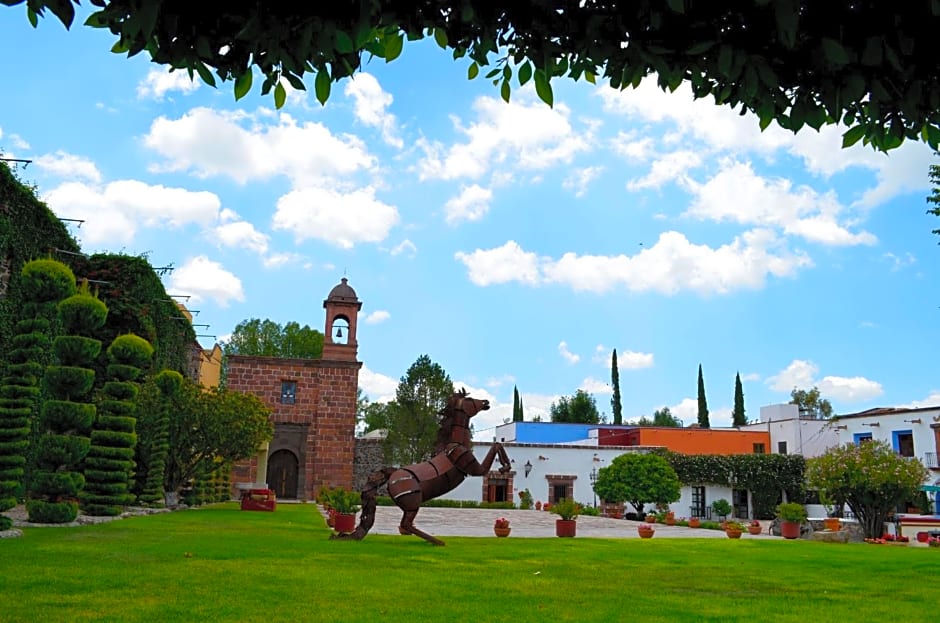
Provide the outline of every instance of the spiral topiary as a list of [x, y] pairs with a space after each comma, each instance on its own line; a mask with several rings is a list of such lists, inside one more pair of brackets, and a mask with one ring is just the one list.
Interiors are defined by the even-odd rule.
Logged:
[[47, 523], [65, 523], [75, 520], [78, 510], [77, 500], [86, 480], [78, 470], [90, 447], [89, 433], [95, 418], [96, 408], [90, 401], [90, 393], [94, 380], [94, 371], [88, 367], [98, 355], [101, 346], [100, 341], [87, 337], [104, 324], [108, 308], [90, 292], [86, 281], [78, 292], [58, 303], [57, 310], [64, 334], [53, 341], [53, 351], [58, 365], [47, 366], [43, 380], [50, 398], [42, 405], [40, 423], [42, 430], [36, 449], [36, 468], [27, 505], [30, 522]]
[[179, 392], [183, 382], [183, 375], [171, 370], [163, 370], [154, 377], [153, 382], [148, 389], [148, 408], [139, 413], [138, 424], [139, 440], [136, 453], [137, 467], [137, 484], [136, 489], [140, 503], [155, 506], [162, 505], [164, 501], [165, 464], [169, 446], [169, 420], [170, 402], [169, 397]]
[[133, 455], [137, 441], [135, 411], [139, 386], [135, 381], [153, 357], [153, 347], [144, 339], [131, 333], [115, 338], [107, 352], [110, 363], [107, 367], [108, 380], [104, 385], [103, 391], [105, 398], [98, 407], [98, 415], [91, 434], [91, 446], [84, 463], [85, 488], [81, 496], [82, 508], [88, 515], [113, 516], [120, 514], [125, 506], [133, 501], [128, 485], [134, 466]]

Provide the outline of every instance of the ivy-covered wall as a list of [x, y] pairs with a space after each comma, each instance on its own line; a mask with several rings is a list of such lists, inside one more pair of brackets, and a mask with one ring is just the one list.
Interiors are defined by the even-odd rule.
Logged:
[[[171, 369], [189, 377], [191, 349], [196, 340], [195, 332], [190, 322], [177, 319], [182, 315], [167, 293], [159, 276], [146, 257], [117, 254], [95, 254], [87, 258], [77, 258], [74, 263], [77, 277], [105, 283], [93, 283], [97, 288], [100, 299], [109, 307], [108, 323], [95, 337], [108, 345], [119, 335], [133, 333], [150, 342], [154, 349], [154, 355], [150, 369], [144, 371], [148, 375], [158, 370]], [[102, 371], [107, 363], [102, 356], [97, 371]]]
[[683, 485], [703, 485], [707, 484], [724, 485], [750, 491], [755, 518], [768, 519], [775, 516], [775, 510], [781, 492], [785, 492], [789, 501], [803, 502], [805, 497], [805, 458], [799, 455], [763, 454], [718, 455], [691, 455], [667, 452], [665, 456], [674, 469]]
[[[30, 260], [50, 257], [50, 249], [56, 248], [72, 253], [78, 253], [80, 248], [68, 229], [37, 196], [35, 189], [21, 182], [7, 164], [0, 160], [0, 358], [5, 361], [6, 355], [10, 350], [10, 340], [22, 306], [22, 298], [19, 286], [19, 275], [24, 264]], [[76, 256], [58, 252], [54, 258], [69, 265]]]

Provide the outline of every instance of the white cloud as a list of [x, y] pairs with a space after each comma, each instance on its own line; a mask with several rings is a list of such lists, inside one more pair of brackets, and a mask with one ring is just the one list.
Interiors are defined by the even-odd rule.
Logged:
[[761, 375], [758, 373], [748, 373], [741, 376], [742, 382], [757, 381], [761, 380]]
[[393, 101], [392, 95], [383, 90], [377, 79], [369, 73], [357, 73], [346, 82], [345, 93], [347, 97], [352, 97], [354, 101], [354, 112], [357, 119], [365, 125], [381, 129], [384, 142], [400, 149], [403, 145], [402, 139], [398, 136], [397, 123], [395, 116], [387, 111]]
[[793, 360], [785, 369], [776, 375], [769, 377], [766, 382], [774, 390], [788, 393], [794, 389], [810, 389], [815, 386], [819, 389], [822, 398], [844, 402], [863, 402], [884, 394], [882, 384], [860, 376], [850, 377], [828, 376], [815, 380], [820, 369], [814, 362], [803, 360]]
[[574, 253], [567, 253], [557, 260], [540, 259], [533, 253], [524, 251], [513, 240], [496, 249], [475, 251], [470, 254], [458, 253], [457, 258], [467, 266], [471, 281], [478, 286], [515, 281], [529, 284], [550, 283], [565, 285], [576, 291], [604, 292], [620, 287], [639, 292], [652, 291], [670, 295], [689, 289], [704, 295], [726, 293], [743, 288], [760, 289], [768, 276], [784, 277], [793, 276], [800, 269], [813, 264], [803, 253], [791, 253], [773, 233], [765, 230], [753, 230], [735, 238], [733, 242], [715, 249], [690, 243], [683, 234], [673, 231], [663, 233], [655, 245], [632, 256], [579, 256]]
[[558, 351], [566, 361], [570, 364], [575, 364], [580, 360], [580, 356], [569, 351], [566, 341], [561, 341], [558, 345]]
[[211, 260], [205, 255], [190, 258], [172, 272], [170, 279], [170, 286], [172, 290], [192, 296], [191, 303], [203, 300], [213, 300], [221, 307], [227, 307], [231, 301], [244, 301], [244, 294], [241, 281], [233, 274], [223, 268], [221, 264]]
[[377, 199], [373, 187], [367, 187], [344, 193], [336, 189], [310, 186], [302, 189], [294, 190], [279, 198], [272, 224], [272, 229], [292, 232], [298, 244], [307, 239], [318, 239], [348, 250], [358, 243], [380, 242], [388, 236], [391, 228], [399, 222], [399, 214], [397, 209]]
[[109, 183], [102, 187], [76, 182], [65, 183], [53, 189], [43, 197], [46, 202], [59, 216], [86, 220], [79, 233], [82, 240], [87, 243], [116, 245], [131, 242], [140, 226], [177, 228], [192, 224], [208, 226], [217, 220], [221, 202], [215, 194], [203, 191], [195, 192], [184, 189], [153, 185], [134, 180], [123, 180]]
[[[682, 421], [684, 426], [688, 426], [698, 421], [698, 404], [697, 399], [687, 398], [683, 398], [679, 403], [669, 407], [671, 413]], [[709, 425], [716, 428], [725, 427], [730, 427], [732, 420], [732, 409], [728, 407], [710, 408], [709, 409]], [[647, 416], [652, 420], [652, 413]]]
[[569, 163], [575, 154], [589, 150], [591, 137], [574, 129], [569, 121], [570, 109], [557, 103], [552, 109], [539, 102], [525, 103], [518, 99], [508, 104], [498, 99], [482, 97], [474, 101], [473, 108], [477, 116], [477, 121], [464, 126], [459, 118], [453, 118], [456, 131], [467, 138], [467, 142], [446, 147], [442, 144], [421, 139], [417, 142], [425, 154], [417, 166], [420, 179], [479, 179], [492, 169], [511, 167], [533, 170], [545, 169], [561, 163]]
[[200, 177], [226, 176], [242, 184], [252, 180], [263, 180], [284, 174], [296, 185], [325, 181], [335, 185], [337, 178], [373, 168], [376, 162], [361, 139], [348, 134], [334, 135], [324, 124], [309, 122], [299, 123], [283, 112], [273, 122], [262, 114], [250, 115], [244, 112], [226, 112], [196, 107], [175, 121], [162, 116], [155, 120], [143, 143], [164, 157], [166, 161], [155, 168], [160, 171], [192, 171]]
[[410, 257], [414, 257], [417, 252], [417, 246], [407, 238], [390, 250], [390, 255], [395, 256], [402, 254], [406, 254]]
[[269, 237], [256, 229], [252, 223], [245, 221], [224, 222], [213, 230], [213, 237], [223, 246], [242, 248], [264, 255], [268, 249]]
[[778, 228], [786, 234], [800, 236], [809, 241], [832, 245], [874, 244], [877, 239], [869, 232], [852, 233], [838, 222], [844, 210], [832, 190], [822, 195], [806, 185], [794, 189], [791, 181], [783, 178], [767, 179], [756, 174], [750, 164], [729, 160], [723, 160], [718, 173], [702, 185], [687, 179], [687, 184], [694, 196], [687, 214], [702, 220], [731, 221], [745, 225]]
[[[292, 263], [297, 264], [304, 263], [306, 258], [300, 254], [284, 252], [266, 254], [262, 259], [262, 265], [266, 268], [273, 269], [281, 267]], [[303, 267], [307, 269], [312, 267], [309, 263], [305, 263]]]
[[364, 364], [359, 371], [358, 382], [363, 391], [371, 402], [388, 402], [395, 400], [398, 384], [398, 380], [374, 371]]
[[468, 268], [468, 276], [472, 283], [479, 286], [485, 286], [516, 281], [527, 284], [534, 285], [539, 282], [539, 261], [536, 254], [524, 251], [515, 241], [510, 240], [500, 247], [488, 250], [478, 249], [471, 253], [457, 252], [454, 257]]
[[[618, 351], [618, 370], [631, 369], [640, 369], [654, 366], [654, 355], [651, 353], [644, 353], [627, 350], [625, 351]], [[609, 368], [612, 368], [612, 357], [613, 351], [602, 344], [595, 347], [594, 361], [600, 363]]]
[[604, 166], [589, 166], [591, 167], [574, 168], [568, 175], [563, 182], [563, 187], [567, 190], [573, 191], [576, 197], [581, 197], [585, 195], [591, 183], [600, 176], [604, 170]]
[[702, 157], [696, 152], [688, 150], [679, 150], [664, 155], [654, 160], [648, 173], [641, 178], [630, 180], [627, 184], [628, 190], [635, 191], [650, 188], [658, 189], [668, 182], [678, 181], [686, 186], [689, 180], [688, 171], [702, 165]]
[[506, 384], [515, 382], [515, 377], [507, 374], [497, 378], [493, 377], [487, 379], [486, 384], [487, 387], [494, 389], [498, 388]]
[[383, 310], [377, 310], [365, 316], [365, 323], [370, 325], [382, 323], [390, 318], [390, 312]]
[[150, 98], [162, 100], [169, 91], [178, 91], [185, 94], [195, 91], [200, 86], [200, 81], [196, 79], [190, 79], [188, 73], [184, 71], [178, 71], [170, 72], [164, 69], [151, 69], [137, 87], [137, 97], [141, 99]]
[[936, 390], [932, 390], [930, 394], [925, 398], [921, 400], [917, 400], [905, 405], [897, 405], [898, 408], [919, 408], [940, 406], [940, 391]]
[[616, 138], [611, 141], [611, 147], [614, 152], [625, 158], [629, 161], [642, 162], [652, 158], [654, 151], [654, 140], [650, 137], [637, 138], [635, 133], [619, 132]]
[[891, 270], [893, 271], [897, 271], [905, 267], [914, 265], [917, 261], [914, 255], [907, 251], [902, 257], [894, 254], [895, 253], [887, 252], [883, 254], [884, 258], [892, 263]]
[[78, 178], [95, 183], [99, 183], [102, 176], [96, 165], [89, 159], [59, 150], [52, 154], [45, 154], [34, 159], [34, 165], [56, 176], [68, 178]]
[[579, 386], [579, 388], [590, 394], [612, 394], [613, 390], [609, 383], [590, 377], [588, 377], [583, 380]]
[[462, 221], [476, 221], [482, 218], [489, 210], [489, 204], [492, 198], [492, 190], [475, 185], [463, 186], [459, 195], [448, 200], [444, 206], [445, 214], [445, 219], [448, 224], [455, 225]]

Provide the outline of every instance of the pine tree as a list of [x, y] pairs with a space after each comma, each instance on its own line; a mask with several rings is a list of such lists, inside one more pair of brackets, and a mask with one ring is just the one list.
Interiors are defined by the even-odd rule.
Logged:
[[742, 426], [747, 424], [747, 419], [745, 413], [743, 390], [739, 372], [737, 372], [735, 382], [734, 407], [732, 419], [732, 426]]
[[698, 423], [701, 428], [710, 428], [709, 415], [705, 393], [705, 388], [701, 363], [698, 370]]
[[619, 378], [619, 374], [616, 349], [614, 349], [612, 356], [612, 364], [611, 373], [613, 393], [611, 400], [611, 404], [613, 416], [613, 425], [622, 425], [622, 411], [621, 396]]
[[522, 411], [520, 395], [516, 386], [514, 386], [513, 418], [512, 419], [513, 422], [519, 422], [523, 421], [522, 416]]
[[520, 395], [519, 404], [519, 420], [520, 422], [524, 421], [524, 405], [522, 397]]

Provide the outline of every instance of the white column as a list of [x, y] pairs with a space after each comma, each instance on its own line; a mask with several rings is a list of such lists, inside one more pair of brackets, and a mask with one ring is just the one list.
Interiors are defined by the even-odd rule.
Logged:
[[265, 442], [258, 451], [257, 460], [257, 468], [255, 488], [267, 488], [266, 478], [268, 459], [269, 443]]

